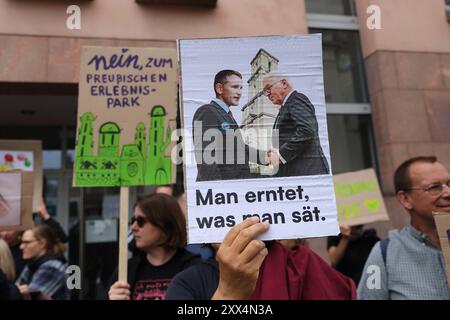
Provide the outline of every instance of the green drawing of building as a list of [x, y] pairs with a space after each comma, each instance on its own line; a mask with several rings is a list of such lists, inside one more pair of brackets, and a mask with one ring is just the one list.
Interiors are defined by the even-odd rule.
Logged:
[[166, 131], [164, 126], [166, 113], [163, 106], [154, 106], [150, 114], [149, 137], [147, 158], [146, 161], [146, 167], [145, 184], [152, 185], [167, 184], [171, 182], [172, 168], [171, 160], [170, 156], [165, 156], [165, 150], [169, 147], [171, 140], [171, 132], [169, 126]]
[[112, 122], [103, 123], [99, 128], [97, 156], [93, 155], [94, 144], [93, 135], [95, 116], [90, 112], [84, 113], [80, 118], [80, 122], [76, 145], [75, 178], [75, 186], [83, 187], [106, 186], [122, 186], [168, 184], [172, 181], [172, 165], [170, 157], [164, 154], [170, 143], [171, 128], [165, 128], [165, 119], [167, 115], [163, 106], [154, 106], [150, 113], [149, 134], [149, 140], [147, 144], [145, 133], [145, 123], [139, 122], [136, 127], [134, 143], [123, 145], [120, 154], [120, 135], [122, 131], [116, 123]]
[[116, 123], [111, 122], [107, 122], [102, 125], [99, 129], [98, 154], [99, 156], [110, 157], [117, 157], [119, 153], [119, 149], [120, 129]]
[[145, 125], [143, 122], [139, 122], [139, 123], [136, 128], [135, 141], [135, 143], [142, 155], [145, 156], [145, 143], [146, 139], [145, 132]]
[[77, 142], [76, 154], [77, 158], [82, 157], [88, 156], [92, 156], [93, 144], [93, 129], [94, 115], [90, 112], [88, 112], [83, 114], [80, 118], [81, 123], [79, 127]]

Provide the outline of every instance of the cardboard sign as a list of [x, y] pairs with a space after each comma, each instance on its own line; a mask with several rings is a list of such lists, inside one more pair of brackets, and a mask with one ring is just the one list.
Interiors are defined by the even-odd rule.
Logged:
[[450, 213], [442, 212], [443, 213], [433, 213], [437, 228], [441, 246], [442, 252], [444, 256], [446, 272], [447, 272], [447, 280], [450, 285]]
[[175, 168], [169, 153], [174, 145], [171, 141], [171, 134], [176, 125], [177, 82], [178, 79], [176, 49], [144, 48], [83, 47], [81, 57], [81, 72], [79, 84], [78, 119], [75, 154], [73, 185], [77, 187], [154, 185], [173, 183], [175, 179]]
[[33, 152], [27, 151], [4, 150], [0, 150], [0, 172], [5, 172], [14, 170], [29, 171], [33, 171]]
[[25, 172], [32, 172], [31, 177], [33, 177], [32, 190], [31, 194], [33, 199], [32, 206], [32, 211], [34, 212], [38, 211], [41, 204], [43, 193], [43, 181], [42, 158], [42, 142], [38, 140], [0, 140], [0, 172], [16, 171]]
[[[274, 239], [303, 238], [336, 235], [339, 231], [330, 162], [323, 83], [321, 34], [302, 36], [282, 36], [212, 39], [179, 40], [179, 47], [181, 63], [183, 105], [182, 109], [184, 133], [183, 148], [187, 197], [189, 243], [221, 242], [230, 228], [249, 217], [257, 215], [261, 221], [271, 225], [268, 231], [261, 237], [265, 240]], [[284, 89], [285, 101], [279, 100], [272, 93]], [[265, 158], [270, 156], [271, 161], [267, 162]]]
[[24, 230], [32, 227], [32, 213], [33, 187], [33, 172], [18, 172], [0, 172], [0, 231], [5, 230]]
[[351, 226], [381, 221], [385, 221], [389, 220], [382, 195], [379, 186], [377, 178], [373, 169], [369, 169], [359, 171], [334, 175], [334, 186], [337, 204], [339, 222], [347, 224]]

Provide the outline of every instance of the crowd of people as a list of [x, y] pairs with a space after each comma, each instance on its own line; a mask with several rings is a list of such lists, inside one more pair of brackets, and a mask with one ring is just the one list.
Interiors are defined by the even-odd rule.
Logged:
[[69, 239], [59, 223], [51, 217], [43, 202], [36, 213], [41, 222], [30, 229], [23, 231], [12, 230], [0, 232], [0, 300], [65, 300], [69, 298], [69, 290], [67, 286], [67, 276], [66, 272], [67, 264], [65, 256], [65, 244]]
[[[136, 201], [130, 224], [131, 237], [129, 247], [134, 253], [128, 262], [128, 281], [117, 281], [117, 271], [112, 274], [108, 295], [111, 300], [152, 300], [281, 299], [301, 300], [306, 299], [383, 299], [450, 299], [450, 287], [447, 281], [444, 259], [432, 212], [450, 212], [450, 173], [434, 156], [410, 158], [398, 167], [394, 175], [396, 198], [410, 216], [410, 224], [400, 230], [391, 230], [387, 239], [380, 239], [375, 230], [361, 225], [355, 226], [341, 225], [341, 235], [328, 238], [329, 264], [312, 251], [304, 239], [291, 239], [276, 241], [262, 241], [257, 239], [271, 227], [255, 217], [246, 219], [230, 229], [221, 243], [188, 246], [183, 196], [175, 196], [171, 186], [157, 188], [155, 193], [141, 197]], [[0, 236], [0, 299], [68, 299], [65, 248], [67, 237], [61, 227], [48, 213], [44, 204], [39, 213], [42, 223], [24, 231], [1, 231]], [[373, 281], [373, 266], [379, 270], [379, 280]]]

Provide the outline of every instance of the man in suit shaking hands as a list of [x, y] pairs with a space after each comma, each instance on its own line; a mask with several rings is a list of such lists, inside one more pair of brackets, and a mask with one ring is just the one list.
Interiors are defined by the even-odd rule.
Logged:
[[281, 106], [273, 127], [279, 133], [272, 138], [279, 139], [277, 144], [274, 141], [274, 145], [279, 145], [279, 149], [272, 149], [269, 155], [269, 162], [275, 166], [279, 166], [277, 177], [295, 176], [316, 175], [329, 174], [329, 167], [320, 144], [318, 133], [318, 125], [314, 107], [306, 96], [294, 90], [286, 77], [280, 74], [274, 73], [269, 73], [263, 79], [263, 87], [264, 93], [272, 103]]
[[242, 76], [239, 72], [232, 70], [221, 70], [215, 75], [214, 82], [215, 99], [196, 110], [193, 119], [193, 139], [198, 172], [196, 181], [206, 181], [240, 179], [256, 178], [260, 175], [250, 173], [249, 160], [264, 164], [259, 158], [265, 159], [265, 155], [259, 155], [257, 150], [251, 148], [244, 143], [239, 126], [231, 113], [230, 106], [237, 106], [242, 94]]

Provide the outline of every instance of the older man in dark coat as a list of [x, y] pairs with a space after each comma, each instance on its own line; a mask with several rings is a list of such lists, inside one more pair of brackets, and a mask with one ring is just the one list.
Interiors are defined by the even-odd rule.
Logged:
[[280, 167], [276, 175], [280, 177], [330, 174], [329, 167], [321, 146], [318, 134], [318, 125], [314, 107], [306, 96], [294, 90], [286, 77], [278, 74], [269, 74], [263, 78], [264, 93], [269, 99], [273, 103], [281, 106], [277, 117], [274, 124], [273, 129], [278, 130], [278, 135], [274, 135], [274, 140], [278, 139], [278, 141], [272, 141], [274, 146], [279, 146], [279, 149], [273, 149], [270, 155], [270, 163]]

